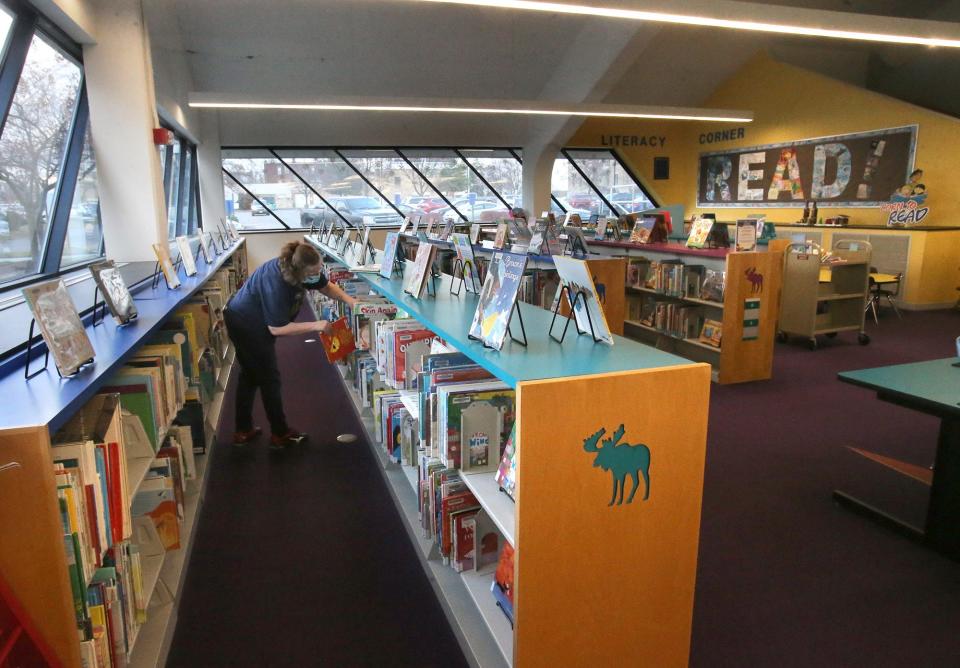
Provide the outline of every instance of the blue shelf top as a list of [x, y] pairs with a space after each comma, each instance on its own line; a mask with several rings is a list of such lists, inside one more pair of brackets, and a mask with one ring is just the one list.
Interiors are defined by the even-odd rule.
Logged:
[[902, 400], [924, 408], [937, 415], [960, 415], [960, 367], [952, 366], [960, 361], [957, 357], [920, 362], [871, 368], [853, 371], [840, 372], [838, 376], [842, 381], [876, 390], [879, 394]]
[[[95, 351], [94, 363], [82, 368], [76, 376], [60, 379], [52, 359], [45, 371], [28, 380], [24, 378], [24, 367], [22, 363], [4, 370], [5, 374], [0, 380], [0, 395], [3, 399], [0, 415], [0, 429], [44, 425], [53, 433], [65, 424], [136, 351], [163, 323], [169, 315], [192, 297], [217, 270], [221, 268], [243, 242], [242, 238], [216, 258], [213, 264], [206, 265], [198, 260], [198, 274], [192, 277], [181, 278], [182, 284], [177, 290], [168, 290], [162, 278], [157, 288], [148, 287], [135, 293], [134, 297], [139, 317], [127, 326], [119, 327], [108, 312], [102, 324], [95, 327], [88, 325], [86, 330]], [[39, 365], [43, 360], [37, 360], [30, 366]]]
[[[419, 300], [404, 292], [402, 279], [385, 279], [378, 274], [356, 273], [358, 277], [367, 281], [373, 290], [395, 303], [438, 335], [511, 387], [525, 381], [590, 375], [693, 364], [691, 361], [615, 335], [615, 345], [595, 343], [590, 335], [578, 336], [572, 323], [563, 344], [558, 343], [548, 336], [552, 312], [526, 303], [519, 303], [528, 345], [524, 346], [507, 339], [499, 352], [467, 338], [467, 334], [477, 306], [478, 296], [461, 290], [460, 297], [450, 293], [451, 278], [448, 274], [436, 281], [436, 297], [426, 296]], [[308, 235], [306, 239], [325, 254], [346, 265], [341, 254]], [[515, 335], [520, 336], [519, 323], [514, 315], [510, 326]], [[564, 321], [558, 317], [555, 334], [561, 334]]]

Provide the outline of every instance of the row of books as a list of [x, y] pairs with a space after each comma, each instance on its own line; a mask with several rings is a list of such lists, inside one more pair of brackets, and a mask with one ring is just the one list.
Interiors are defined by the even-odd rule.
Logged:
[[[490, 571], [493, 586], [493, 568], [507, 543], [462, 478], [467, 473], [495, 474], [504, 490], [513, 495], [516, 485], [516, 450], [510, 441], [515, 419], [515, 392], [401, 311], [377, 297], [362, 294], [353, 311], [318, 294], [313, 303], [318, 317], [343, 318], [351, 322], [358, 344], [346, 363], [346, 376], [355, 388], [362, 406], [374, 416], [376, 444], [390, 460], [415, 470], [420, 524], [424, 537], [434, 540], [441, 559], [457, 571]], [[360, 283], [330, 266], [327, 273], [338, 280], [340, 286], [350, 292]]]
[[725, 271], [710, 269], [698, 264], [685, 264], [680, 260], [670, 260], [654, 261], [644, 258], [633, 258], [628, 262], [626, 285], [630, 287], [648, 289], [673, 297], [698, 299], [723, 303], [725, 279]]
[[697, 340], [702, 343], [718, 348], [721, 344], [722, 322], [706, 318], [702, 307], [682, 303], [643, 298], [630, 298], [627, 303], [627, 318], [672, 337], [689, 340]]
[[205, 416], [217, 384], [217, 374], [228, 349], [222, 307], [242, 279], [242, 267], [229, 266], [217, 272], [197, 294], [167, 319], [101, 387], [96, 395], [52, 438], [52, 455], [66, 560], [71, 584], [83, 665], [98, 668], [120, 668], [128, 664], [141, 625], [147, 621], [151, 595], [165, 587], [158, 579], [165, 552], [180, 548], [188, 481], [197, 477], [196, 454], [204, 452], [208, 436]]

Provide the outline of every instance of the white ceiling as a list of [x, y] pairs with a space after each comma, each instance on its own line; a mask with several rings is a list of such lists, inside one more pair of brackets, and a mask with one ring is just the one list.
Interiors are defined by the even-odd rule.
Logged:
[[[923, 65], [931, 56], [926, 49], [876, 46], [808, 38], [778, 38], [736, 31], [672, 26], [535, 12], [493, 11], [476, 7], [388, 0], [144, 0], [156, 59], [186, 54], [193, 91], [301, 97], [305, 95], [518, 99], [700, 107], [715, 88], [760, 49], [769, 49], [775, 56], [864, 86], [892, 88], [886, 91], [909, 100], [911, 87], [926, 94], [923, 104], [960, 115], [960, 96], [951, 95], [957, 79], [940, 83], [936, 94], [923, 86]], [[350, 145], [527, 145], [537, 142], [564, 141], [581, 121], [567, 119], [462, 117], [391, 114], [239, 111], [218, 111], [223, 144]], [[956, 21], [960, 3], [943, 0], [808, 0], [800, 4], [812, 8], [875, 13]], [[947, 69], [960, 63], [960, 53], [936, 53]], [[889, 62], [915, 74], [908, 80], [890, 75]], [[797, 1], [775, 0], [779, 4], [797, 6]]]

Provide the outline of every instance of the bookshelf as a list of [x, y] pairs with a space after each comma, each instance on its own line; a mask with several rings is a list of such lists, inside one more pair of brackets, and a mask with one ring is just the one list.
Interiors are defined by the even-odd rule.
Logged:
[[[96, 353], [95, 363], [72, 379], [60, 379], [53, 366], [29, 381], [23, 378], [23, 361], [14, 359], [3, 370], [0, 386], [7, 408], [0, 416], [0, 464], [15, 461], [21, 466], [4, 472], [0, 485], [0, 569], [45, 644], [49, 646], [62, 667], [78, 668], [81, 664], [73, 599], [64, 550], [51, 447], [52, 436], [95, 396], [100, 388], [158, 330], [167, 318], [194, 295], [231, 259], [243, 264], [244, 243], [242, 239], [208, 265], [198, 262], [198, 275], [183, 279], [180, 289], [171, 291], [163, 285], [133, 290], [139, 313], [137, 321], [125, 327], [117, 327], [111, 318], [97, 327], [85, 326]], [[180, 549], [145, 556], [142, 562], [144, 589], [152, 596], [147, 620], [133, 637], [129, 665], [134, 667], [163, 665], [172, 635], [179, 595], [193, 543], [197, 517], [208, 480], [206, 462], [215, 441], [215, 432], [210, 431], [206, 454], [196, 456], [196, 478], [189, 482], [185, 497]], [[234, 353], [229, 347], [216, 378], [217, 387], [203, 419], [215, 430], [222, 412], [224, 388], [229, 380]], [[154, 457], [134, 456], [127, 458], [128, 508]]]
[[[382, 472], [424, 568], [471, 663], [483, 666], [587, 665], [602, 662], [678, 666], [688, 664], [705, 450], [710, 367], [615, 335], [615, 345], [595, 344], [589, 336], [568, 336], [562, 345], [547, 337], [551, 312], [520, 303], [529, 346], [507, 342], [499, 352], [466, 338], [478, 297], [463, 291], [460, 296], [449, 294], [450, 276], [444, 276], [436, 283], [436, 296], [417, 300], [403, 292], [403, 280], [358, 273], [371, 289], [387, 298], [516, 391], [519, 476], [516, 504], [498, 490], [492, 472], [463, 475], [485, 511], [516, 549], [514, 609], [517, 624], [512, 630], [491, 596], [489, 573], [458, 574], [438, 559], [433, 541], [421, 538], [416, 495], [404, 470], [414, 468], [392, 463], [375, 444], [376, 425], [350, 385], [345, 383], [382, 467]], [[594, 455], [584, 449], [584, 440], [603, 426], [610, 434], [624, 423], [627, 442], [649, 446], [653, 459], [650, 499], [610, 506], [611, 473], [594, 466]], [[339, 253], [307, 235], [306, 239], [335, 262], [347, 265]], [[630, 611], [629, 619], [611, 616], [611, 610]]]
[[[626, 242], [589, 242], [590, 249], [603, 255], [624, 257], [630, 259], [646, 258], [653, 262], [672, 261], [725, 273], [723, 302], [684, 296], [676, 296], [646, 287], [626, 286], [627, 298], [656, 300], [680, 305], [692, 305], [702, 308], [703, 317], [722, 322], [722, 340], [719, 348], [701, 342], [698, 337], [680, 337], [629, 317], [623, 322], [626, 335], [675, 353], [686, 358], [711, 364], [714, 380], [722, 384], [746, 382], [771, 378], [782, 271], [782, 251], [733, 252], [727, 249], [691, 249], [680, 243], [633, 244]], [[758, 333], [755, 338], [744, 334], [745, 304], [748, 300], [759, 301]], [[751, 281], [750, 276], [762, 276], [762, 281]]]

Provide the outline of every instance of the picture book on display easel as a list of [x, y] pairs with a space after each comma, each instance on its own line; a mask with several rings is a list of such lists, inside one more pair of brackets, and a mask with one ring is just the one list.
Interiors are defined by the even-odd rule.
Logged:
[[504, 222], [498, 223], [495, 239], [492, 247], [499, 250], [504, 248], [507, 242], [508, 230], [508, 223]]
[[436, 247], [432, 244], [428, 242], [422, 241], [418, 247], [417, 254], [414, 261], [413, 268], [404, 287], [404, 291], [417, 298], [422, 298], [424, 292], [430, 279], [431, 269], [436, 252]]
[[481, 227], [479, 223], [473, 223], [470, 227], [470, 231], [469, 235], [470, 243], [476, 245], [479, 241]]
[[563, 229], [567, 238], [564, 254], [569, 254], [576, 257], [585, 257], [589, 253], [586, 240], [581, 227], [574, 225], [566, 225]]
[[478, 305], [469, 332], [469, 336], [496, 350], [500, 350], [508, 333], [511, 318], [517, 301], [520, 285], [526, 265], [527, 256], [504, 252], [498, 252], [493, 255], [481, 290]]
[[656, 220], [655, 218], [645, 216], [637, 220], [630, 235], [629, 243], [649, 243]]
[[[597, 296], [597, 290], [587, 261], [561, 256], [554, 257], [557, 272], [563, 287], [557, 292], [557, 300], [561, 299], [561, 293], [566, 292], [566, 298], [575, 318], [579, 332], [592, 334], [596, 341], [613, 345], [614, 341], [606, 321], [602, 306]], [[560, 307], [558, 302], [554, 311]]]
[[177, 271], [172, 262], [167, 247], [160, 244], [152, 244], [153, 249], [159, 265], [160, 270], [169, 289], [177, 289], [181, 284]]
[[188, 236], [177, 236], [176, 242], [183, 264], [186, 276], [193, 276], [197, 274], [197, 267]]
[[757, 250], [757, 225], [755, 219], [742, 219], [737, 221], [736, 227], [735, 248], [737, 252], [748, 252]]
[[395, 269], [402, 273], [402, 266], [394, 267], [397, 262], [397, 250], [401, 233], [391, 232], [386, 235], [383, 252], [380, 265], [380, 275], [388, 279], [392, 277]]
[[132, 296], [119, 270], [111, 259], [90, 265], [90, 270], [96, 284], [111, 314], [119, 325], [126, 324], [137, 317], [138, 312]]
[[693, 221], [686, 245], [691, 248], [702, 248], [705, 246], [711, 230], [714, 224], [714, 220], [706, 217], [698, 216]]
[[64, 376], [73, 375], [85, 364], [93, 360], [95, 353], [73, 302], [62, 280], [58, 279], [23, 288], [22, 292], [50, 353], [52, 354], [59, 373]]
[[[477, 269], [476, 260], [473, 252], [473, 248], [467, 235], [460, 233], [456, 233], [451, 236], [457, 256], [456, 266], [459, 266], [465, 287], [468, 292], [478, 293], [479, 285], [479, 274]], [[454, 270], [454, 278], [457, 279], [457, 272]]]
[[398, 232], [399, 236], [400, 235], [406, 234], [412, 223], [411, 216], [407, 216], [403, 220]]

